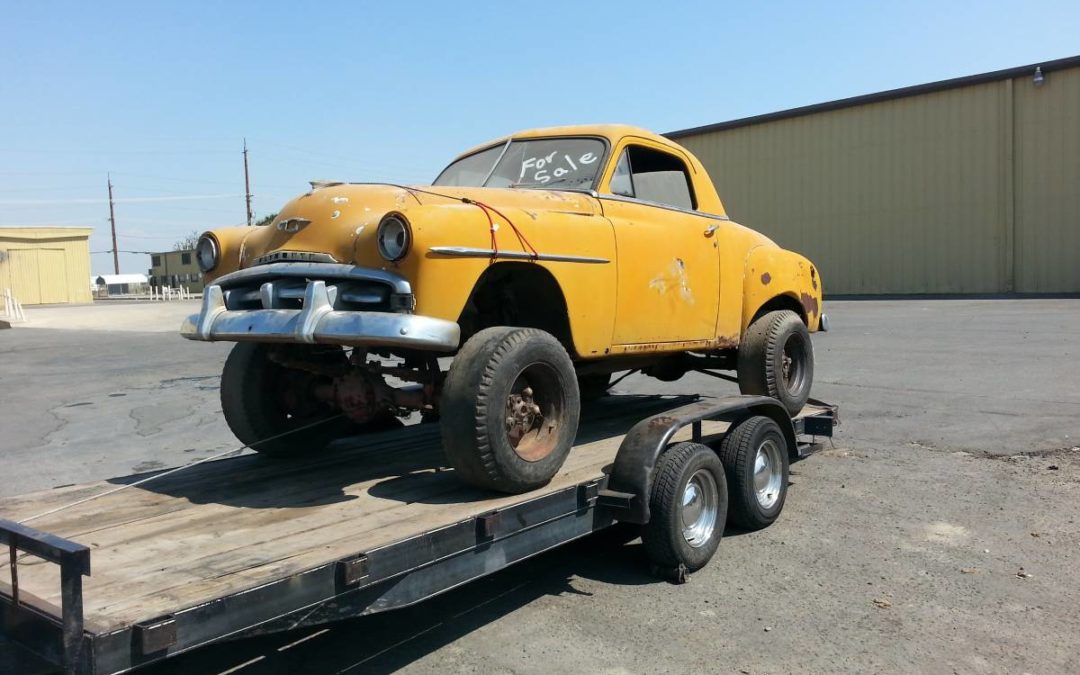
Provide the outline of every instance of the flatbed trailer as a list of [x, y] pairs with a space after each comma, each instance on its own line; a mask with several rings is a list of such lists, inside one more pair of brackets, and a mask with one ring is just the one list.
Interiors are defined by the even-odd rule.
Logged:
[[575, 446], [562, 470], [548, 486], [522, 495], [497, 494], [466, 486], [444, 467], [438, 425], [420, 425], [351, 440], [303, 459], [284, 461], [249, 455], [206, 462], [144, 483], [145, 474], [0, 499], [0, 542], [10, 550], [0, 567], [0, 644], [32, 653], [69, 673], [105, 674], [127, 671], [217, 641], [303, 627], [410, 605], [619, 522], [648, 523], [650, 478], [662, 452], [676, 442], [690, 440], [714, 447], [730, 429], [754, 416], [770, 417], [782, 427], [791, 461], [812, 453], [836, 424], [836, 407], [814, 403], [792, 418], [776, 400], [763, 397], [610, 396], [585, 411]]

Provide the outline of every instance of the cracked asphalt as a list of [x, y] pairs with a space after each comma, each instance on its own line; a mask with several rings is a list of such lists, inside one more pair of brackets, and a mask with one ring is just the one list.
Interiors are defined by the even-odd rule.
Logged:
[[[840, 405], [842, 423], [833, 446], [794, 466], [786, 512], [774, 526], [757, 533], [729, 532], [712, 563], [679, 587], [648, 577], [639, 541], [617, 547], [596, 537], [566, 546], [411, 608], [301, 631], [210, 646], [144, 671], [155, 673], [505, 672], [510, 673], [854, 672], [1080, 673], [1074, 645], [1080, 626], [1080, 362], [1080, 300], [919, 300], [827, 302], [834, 332], [814, 337], [817, 362], [814, 396]], [[124, 310], [124, 331], [103, 331], [83, 309], [73, 329], [21, 327], [0, 332], [0, 492], [7, 495], [176, 465], [236, 447], [218, 412], [217, 377], [229, 345], [191, 343], [174, 336], [163, 313], [193, 311], [180, 305], [154, 314], [143, 333], [138, 310]], [[734, 385], [693, 374], [673, 384], [632, 376], [615, 389], [627, 393], [731, 393]], [[47, 325], [64, 325], [52, 314]]]

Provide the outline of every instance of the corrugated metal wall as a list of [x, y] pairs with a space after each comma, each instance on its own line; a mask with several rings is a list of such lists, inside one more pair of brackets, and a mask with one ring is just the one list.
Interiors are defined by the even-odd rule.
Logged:
[[1016, 290], [1023, 292], [1080, 292], [1080, 67], [1049, 74], [1044, 85], [1038, 88], [1018, 81], [1015, 85], [1015, 136]]
[[0, 289], [10, 288], [16, 299], [24, 305], [87, 302], [91, 302], [89, 246], [88, 238], [92, 230], [88, 228], [0, 228], [0, 285]]
[[702, 159], [733, 218], [808, 256], [822, 271], [826, 292], [837, 294], [936, 293], [1080, 292], [1080, 67], [1049, 73], [1043, 85], [1036, 88], [1030, 76], [959, 87], [675, 138]]

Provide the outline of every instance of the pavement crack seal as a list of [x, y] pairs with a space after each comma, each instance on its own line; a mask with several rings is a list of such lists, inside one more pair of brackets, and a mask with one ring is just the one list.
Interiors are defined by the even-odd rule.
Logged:
[[1035, 450], [1014, 452], [1009, 454], [997, 454], [984, 451], [967, 451], [970, 455], [977, 458], [1004, 461], [1015, 461], [1019, 459], [1032, 458], [1068, 457], [1073, 456], [1080, 458], [1080, 446], [1074, 446], [1070, 447], [1064, 447]]

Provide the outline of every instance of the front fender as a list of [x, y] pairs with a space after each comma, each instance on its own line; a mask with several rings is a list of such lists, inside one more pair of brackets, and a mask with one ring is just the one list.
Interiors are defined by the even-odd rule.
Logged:
[[610, 346], [614, 320], [617, 255], [611, 223], [598, 214], [583, 213], [585, 208], [541, 211], [511, 206], [498, 207], [513, 223], [524, 239], [543, 256], [575, 256], [595, 260], [591, 262], [544, 259], [537, 261], [519, 257], [529, 252], [509, 225], [498, 217], [496, 236], [500, 258], [478, 253], [472, 256], [446, 253], [448, 247], [490, 251], [492, 234], [483, 211], [475, 206], [459, 203], [425, 205], [401, 210], [410, 220], [414, 235], [414, 252], [399, 263], [382, 265], [406, 277], [414, 286], [417, 314], [457, 321], [477, 282], [490, 267], [509, 259], [543, 267], [555, 279], [565, 299], [574, 352], [581, 358], [601, 358]]

